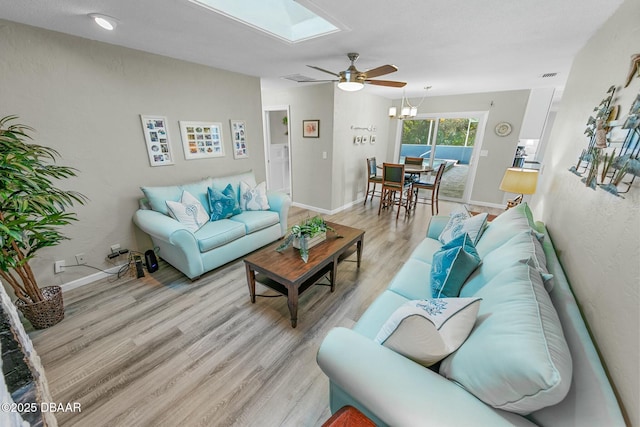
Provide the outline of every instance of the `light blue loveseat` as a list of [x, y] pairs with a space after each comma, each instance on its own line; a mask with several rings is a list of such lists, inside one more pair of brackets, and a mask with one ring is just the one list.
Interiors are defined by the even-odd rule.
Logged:
[[[439, 367], [427, 368], [374, 341], [380, 328], [395, 310], [409, 300], [430, 298], [429, 274], [433, 254], [441, 248], [438, 238], [449, 217], [433, 217], [426, 239], [418, 246], [387, 288], [365, 311], [353, 329], [335, 328], [326, 336], [318, 351], [317, 362], [330, 380], [330, 406], [332, 413], [347, 405], [355, 406], [381, 426], [533, 426], [625, 426], [620, 409], [545, 227], [542, 223], [535, 223], [525, 203], [504, 213], [490, 223], [475, 246], [483, 262], [465, 282], [459, 297], [482, 297], [474, 329], [459, 349], [443, 360]], [[521, 262], [533, 254], [528, 244], [522, 244], [527, 233], [538, 236], [552, 282], [524, 280], [521, 272], [532, 277], [530, 263]], [[536, 352], [534, 340], [548, 340], [552, 334], [557, 335], [555, 345], [543, 347], [546, 351]], [[513, 399], [518, 389], [531, 390], [530, 383], [543, 384], [538, 391]], [[562, 333], [545, 328], [558, 321]], [[529, 332], [545, 329], [541, 336], [532, 337]], [[551, 366], [554, 358], [561, 361], [558, 366]], [[528, 311], [532, 322], [522, 319]], [[543, 406], [532, 411], [526, 405]], [[529, 297], [536, 301], [532, 311]]]
[[169, 215], [166, 200], [179, 201], [184, 190], [197, 197], [210, 215], [207, 191], [211, 186], [222, 190], [230, 183], [239, 195], [239, 185], [242, 180], [252, 188], [256, 186], [256, 181], [253, 171], [243, 173], [229, 176], [208, 178], [195, 182], [172, 186], [154, 187], [142, 187], [146, 197], [140, 200], [140, 209], [135, 212], [133, 220], [140, 229], [149, 235], [160, 257], [179, 270], [194, 281], [203, 274], [283, 237], [287, 230], [287, 217], [291, 202], [289, 196], [283, 193], [267, 191], [267, 196], [270, 209], [261, 211], [245, 211], [229, 218], [208, 222], [195, 232], [189, 231], [185, 226]]

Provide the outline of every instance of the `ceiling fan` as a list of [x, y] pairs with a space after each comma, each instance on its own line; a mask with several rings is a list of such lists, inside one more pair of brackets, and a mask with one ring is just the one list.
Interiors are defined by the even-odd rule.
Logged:
[[348, 53], [347, 55], [351, 63], [348, 69], [337, 73], [316, 66], [308, 65], [306, 66], [332, 75], [339, 78], [330, 80], [305, 80], [302, 82], [337, 81], [340, 89], [348, 91], [354, 91], [362, 89], [365, 83], [382, 86], [395, 87], [404, 87], [406, 82], [393, 81], [387, 80], [372, 80], [372, 78], [392, 73], [398, 70], [396, 66], [387, 64], [369, 70], [363, 71], [357, 70], [354, 64], [359, 57], [359, 53]]

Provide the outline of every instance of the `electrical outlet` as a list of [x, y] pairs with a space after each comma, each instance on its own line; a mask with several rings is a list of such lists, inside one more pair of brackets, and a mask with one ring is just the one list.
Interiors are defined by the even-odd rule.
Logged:
[[117, 244], [112, 244], [110, 248], [112, 253], [117, 253], [121, 247], [119, 243]]
[[75, 255], [76, 260], [78, 265], [81, 265], [86, 264], [86, 261], [84, 253], [80, 253], [80, 254]]
[[58, 274], [59, 273], [64, 272], [65, 270], [66, 263], [65, 260], [59, 260], [54, 262], [54, 273]]

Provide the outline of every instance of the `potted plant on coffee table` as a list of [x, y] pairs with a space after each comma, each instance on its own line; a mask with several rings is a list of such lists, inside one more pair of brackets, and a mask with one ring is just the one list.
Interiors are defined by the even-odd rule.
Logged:
[[39, 287], [29, 263], [40, 249], [54, 246], [67, 238], [58, 229], [76, 220], [76, 215], [66, 210], [75, 203], [84, 204], [87, 198], [78, 192], [58, 189], [53, 182], [75, 176], [75, 168], [57, 165], [54, 161], [61, 155], [54, 149], [29, 142], [32, 129], [27, 126], [13, 123], [17, 116], [8, 116], [0, 119], [0, 279], [11, 286], [17, 298], [15, 304], [36, 329], [46, 328], [62, 320], [64, 316], [64, 308], [60, 286]]
[[326, 232], [331, 231], [335, 233], [335, 231], [332, 227], [328, 226], [322, 217], [318, 216], [305, 219], [304, 221], [291, 227], [289, 235], [284, 239], [283, 243], [276, 248], [277, 252], [282, 252], [292, 244], [299, 250], [302, 259], [305, 263], [308, 261], [309, 251], [310, 248], [326, 240]]

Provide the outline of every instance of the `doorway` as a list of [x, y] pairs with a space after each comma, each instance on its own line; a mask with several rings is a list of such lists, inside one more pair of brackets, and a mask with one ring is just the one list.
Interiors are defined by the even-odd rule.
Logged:
[[283, 192], [287, 194], [291, 195], [291, 152], [289, 119], [290, 115], [289, 106], [273, 106], [264, 108], [264, 127], [265, 155], [267, 178], [267, 186], [270, 190]]
[[399, 126], [399, 162], [406, 156], [421, 157], [435, 170], [444, 162], [445, 170], [442, 179], [440, 189], [440, 197], [446, 200], [459, 201], [465, 203], [469, 202], [477, 165], [477, 158], [481, 144], [486, 120], [486, 112], [467, 112], [463, 113], [447, 113], [424, 115], [408, 120], [403, 120]]

